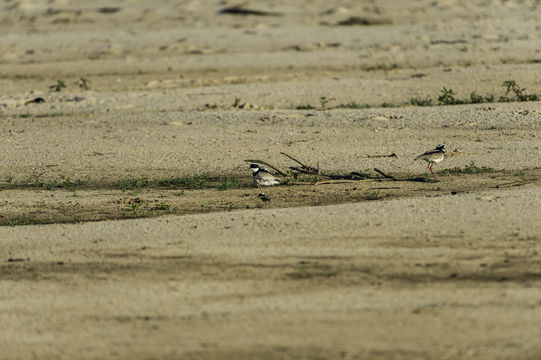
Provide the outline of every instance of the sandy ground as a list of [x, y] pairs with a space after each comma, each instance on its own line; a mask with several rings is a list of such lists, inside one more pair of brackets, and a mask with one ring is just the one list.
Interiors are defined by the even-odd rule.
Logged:
[[[541, 257], [541, 105], [539, 101], [418, 107], [411, 104], [411, 98], [430, 99], [435, 106], [443, 88], [452, 89], [457, 99], [470, 99], [470, 94], [514, 97], [501, 84], [514, 79], [524, 94], [541, 94], [540, 9], [537, 1], [260, 1], [245, 2], [245, 7], [264, 14], [234, 15], [219, 12], [238, 3], [226, 1], [134, 1], [13, 0], [0, 3], [0, 225], [0, 240], [0, 358], [253, 359], [537, 359], [541, 357]], [[327, 173], [363, 172], [372, 179], [349, 184], [287, 185], [264, 190], [272, 201], [262, 203], [250, 183], [246, 159], [263, 159], [286, 169], [297, 164], [279, 153], [285, 152]], [[425, 163], [412, 161], [414, 156], [444, 142], [448, 153], [435, 182], [394, 181], [378, 177], [375, 167], [404, 180], [429, 175]], [[187, 189], [171, 180], [193, 174], [210, 179], [201, 189]], [[238, 177], [239, 189], [217, 190], [220, 177]], [[358, 25], [339, 25], [350, 20]], [[126, 186], [137, 181], [145, 186]]]

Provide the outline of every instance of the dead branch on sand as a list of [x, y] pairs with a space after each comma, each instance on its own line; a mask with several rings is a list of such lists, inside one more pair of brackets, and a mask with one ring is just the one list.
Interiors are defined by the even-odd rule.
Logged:
[[300, 169], [296, 168], [294, 168], [298, 170], [297, 171], [309, 174], [319, 175], [320, 174], [319, 170], [319, 166], [318, 164], [318, 168], [315, 168], [304, 164], [295, 158], [291, 156], [284, 152], [281, 152], [281, 154], [298, 163], [301, 167]]
[[[301, 166], [290, 166], [288, 172], [277, 166], [266, 161], [257, 159], [251, 159], [243, 160], [246, 162], [262, 164], [267, 166], [273, 169], [283, 176], [290, 179], [285, 182], [291, 185], [318, 185], [329, 184], [352, 183], [376, 181], [382, 181], [381, 177], [374, 176], [364, 173], [353, 171], [348, 174], [332, 174], [322, 173], [319, 168], [319, 164], [315, 167], [307, 165], [296, 158], [284, 152], [280, 153]], [[435, 182], [439, 182], [438, 180], [424, 177], [418, 177], [398, 178], [383, 171], [377, 168], [373, 170], [385, 178], [394, 181], [402, 181], [425, 182], [430, 183]], [[293, 181], [298, 179], [302, 180], [301, 174], [306, 175], [314, 175], [314, 180], [318, 180], [322, 177], [329, 180], [315, 181]], [[385, 157], [397, 156], [394, 153]]]
[[412, 177], [400, 179], [394, 177], [394, 176], [387, 174], [381, 170], [377, 168], [374, 168], [374, 170], [386, 178], [390, 179], [394, 181], [402, 181], [423, 182], [431, 182], [429, 183], [435, 182], [439, 182], [439, 180], [427, 178], [425, 177]]
[[397, 158], [399, 157], [395, 154], [397, 153], [392, 153], [388, 155], [367, 155], [367, 158], [388, 158], [392, 157]]
[[369, 182], [378, 181], [375, 179], [368, 179], [354, 180], [350, 180], [344, 179], [346, 180], [329, 180], [316, 182], [314, 185], [336, 184], [349, 183], [354, 183]]

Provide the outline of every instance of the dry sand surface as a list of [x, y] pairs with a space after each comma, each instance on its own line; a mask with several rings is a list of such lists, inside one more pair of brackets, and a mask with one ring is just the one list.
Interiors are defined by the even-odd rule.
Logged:
[[[541, 359], [541, 103], [532, 95], [541, 93], [541, 6], [538, 1], [322, 1], [250, 1], [246, 2], [218, 1], [141, 1], [10, 0], [0, 3], [0, 124], [0, 252], [0, 359], [532, 359]], [[271, 202], [262, 202], [251, 184], [246, 159], [260, 159], [285, 169], [298, 165], [282, 151], [330, 175], [359, 174], [357, 181], [315, 185], [329, 178], [309, 175], [286, 178], [287, 184], [264, 190]], [[446, 143], [447, 158], [433, 168], [440, 173], [431, 179], [425, 163], [412, 158], [439, 143]], [[446, 101], [467, 100], [465, 105], [438, 106], [443, 87], [453, 90]], [[509, 93], [503, 83], [512, 80], [519, 86]], [[374, 167], [395, 178], [383, 177]]]

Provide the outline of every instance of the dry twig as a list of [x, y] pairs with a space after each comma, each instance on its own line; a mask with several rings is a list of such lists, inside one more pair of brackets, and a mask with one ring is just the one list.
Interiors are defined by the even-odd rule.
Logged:
[[283, 152], [281, 152], [281, 154], [296, 162], [300, 165], [302, 166], [302, 172], [304, 172], [310, 174], [319, 174], [319, 169], [304, 164], [297, 159]]
[[380, 174], [386, 178], [393, 179], [391, 180], [398, 181], [398, 179], [397, 179], [391, 175], [386, 174], [386, 173], [381, 170], [377, 168], [374, 168], [374, 172], [375, 171]]
[[396, 158], [399, 157], [395, 154], [397, 153], [392, 153], [388, 155], [367, 155], [367, 158], [388, 158], [392, 157]]
[[387, 174], [381, 170], [377, 168], [374, 168], [374, 170], [386, 178], [390, 179], [394, 181], [403, 181], [422, 182], [431, 182], [429, 183], [439, 182], [439, 180], [427, 178], [425, 177], [420, 177], [401, 179], [395, 178], [394, 176]]
[[349, 180], [345, 179], [347, 180], [329, 180], [316, 182], [314, 185], [334, 184], [349, 183], [371, 182], [377, 180], [371, 179], [353, 180]]

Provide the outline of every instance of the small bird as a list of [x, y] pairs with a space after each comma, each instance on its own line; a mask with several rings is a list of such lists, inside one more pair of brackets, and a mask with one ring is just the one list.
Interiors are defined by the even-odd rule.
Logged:
[[432, 169], [432, 166], [440, 162], [444, 159], [445, 154], [444, 145], [442, 144], [438, 144], [435, 149], [427, 151], [424, 153], [416, 157], [414, 160], [422, 159], [428, 162], [428, 168], [432, 174], [434, 177], [435, 175]]
[[270, 198], [269, 197], [264, 194], [266, 193], [261, 192], [263, 193], [259, 193], [258, 195], [260, 199], [264, 202], [269, 202], [270, 200]]
[[269, 186], [273, 186], [279, 184], [281, 180], [273, 176], [268, 169], [264, 168], [260, 168], [258, 164], [252, 163], [250, 167], [252, 171], [253, 178], [252, 179], [252, 184], [254, 187]]

